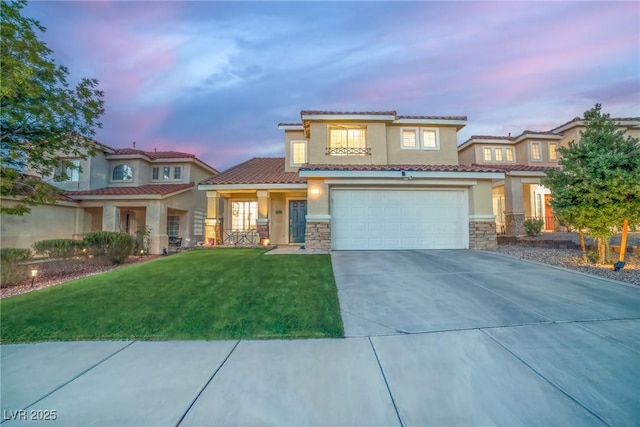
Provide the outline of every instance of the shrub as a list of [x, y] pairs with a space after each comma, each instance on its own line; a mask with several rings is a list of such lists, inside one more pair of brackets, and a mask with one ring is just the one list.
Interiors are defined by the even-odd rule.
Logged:
[[26, 263], [32, 258], [31, 249], [2, 248], [0, 251], [0, 286], [4, 287], [18, 284], [27, 277], [29, 268]]
[[34, 251], [38, 254], [44, 255], [50, 258], [59, 259], [66, 259], [81, 255], [82, 251], [85, 247], [85, 242], [79, 240], [65, 239], [53, 239], [49, 240], [44, 240], [36, 242], [33, 245]]
[[125, 233], [112, 232], [106, 231], [95, 232], [89, 233], [84, 237], [84, 241], [89, 248], [92, 254], [96, 256], [104, 256], [113, 264], [122, 264], [132, 252], [135, 244], [133, 237]]
[[534, 236], [539, 235], [541, 231], [544, 224], [544, 220], [542, 219], [538, 219], [532, 218], [534, 219], [528, 219], [524, 221], [524, 225], [526, 234], [529, 236]]

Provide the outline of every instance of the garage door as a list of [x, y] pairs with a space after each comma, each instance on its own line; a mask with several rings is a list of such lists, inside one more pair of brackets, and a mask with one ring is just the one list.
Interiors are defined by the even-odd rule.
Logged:
[[332, 194], [331, 239], [333, 250], [378, 250], [411, 249], [468, 249], [468, 211], [467, 192], [463, 190], [353, 190], [333, 189]]

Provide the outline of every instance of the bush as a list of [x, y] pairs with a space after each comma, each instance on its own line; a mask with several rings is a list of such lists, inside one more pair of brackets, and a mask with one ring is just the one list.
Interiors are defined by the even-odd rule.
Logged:
[[89, 248], [92, 254], [96, 256], [104, 256], [113, 264], [122, 264], [132, 252], [135, 244], [133, 237], [125, 233], [112, 232], [106, 231], [95, 232], [89, 233], [84, 237], [84, 241]]
[[524, 221], [524, 225], [526, 234], [529, 236], [534, 236], [539, 235], [541, 231], [544, 224], [544, 220], [542, 219], [538, 219], [532, 218], [534, 219], [528, 219]]
[[66, 259], [82, 255], [82, 251], [85, 247], [85, 242], [77, 240], [67, 239], [53, 239], [49, 240], [45, 240], [36, 242], [32, 245], [37, 254], [44, 255], [50, 258], [59, 259]]
[[27, 263], [32, 258], [31, 249], [3, 248], [0, 251], [0, 286], [5, 287], [15, 285], [27, 278], [29, 269]]

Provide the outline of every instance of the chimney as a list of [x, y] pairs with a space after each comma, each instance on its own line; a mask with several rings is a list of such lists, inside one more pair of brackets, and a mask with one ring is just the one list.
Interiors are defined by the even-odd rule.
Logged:
[[154, 152], [157, 152], [157, 148], [154, 148]]
[[136, 147], [136, 143], [134, 140], [132, 143], [133, 149], [137, 148]]

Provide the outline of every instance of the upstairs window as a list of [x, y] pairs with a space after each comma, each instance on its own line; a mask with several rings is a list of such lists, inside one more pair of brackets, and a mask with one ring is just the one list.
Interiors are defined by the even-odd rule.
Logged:
[[175, 180], [180, 180], [181, 178], [181, 167], [177, 166], [178, 167], [174, 167], [174, 171], [173, 178]]
[[506, 161], [509, 162], [514, 162], [514, 149], [510, 147], [506, 147], [508, 148], [505, 148], [506, 156]]
[[549, 159], [550, 161], [554, 161], [558, 160], [557, 155], [557, 143], [549, 143], [549, 147], [548, 145], [549, 151]]
[[437, 128], [403, 128], [400, 130], [401, 134], [401, 148], [405, 149], [439, 150], [439, 134]]
[[55, 180], [65, 182], [79, 182], [79, 172], [80, 160], [62, 160], [59, 167], [56, 169], [55, 176]]
[[422, 129], [422, 148], [426, 150], [439, 150], [439, 140], [438, 129]]
[[531, 145], [531, 159], [534, 161], [540, 161], [541, 159], [541, 152], [540, 143], [538, 142], [532, 142]]
[[503, 160], [503, 156], [502, 149], [500, 148], [495, 148], [495, 160], [496, 162], [500, 162]]
[[152, 170], [152, 180], [158, 180], [159, 178], [159, 167], [153, 167]]
[[329, 144], [326, 150], [326, 155], [339, 156], [359, 156], [370, 155], [370, 148], [367, 147], [366, 140], [366, 127], [331, 127], [329, 130]]
[[125, 164], [121, 164], [116, 166], [113, 170], [112, 175], [112, 181], [133, 181], [133, 173], [132, 169], [129, 165]]
[[483, 158], [485, 162], [489, 162], [492, 161], [492, 148], [488, 147], [485, 147], [483, 150]]
[[417, 129], [401, 129], [401, 140], [402, 148], [407, 149], [418, 149], [418, 136]]
[[306, 157], [306, 141], [291, 141], [291, 165], [294, 166], [305, 164], [307, 162]]
[[171, 167], [167, 166], [163, 167], [162, 168], [162, 179], [165, 180], [169, 180], [171, 176]]

